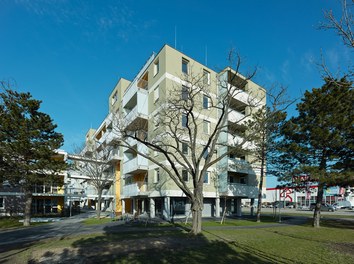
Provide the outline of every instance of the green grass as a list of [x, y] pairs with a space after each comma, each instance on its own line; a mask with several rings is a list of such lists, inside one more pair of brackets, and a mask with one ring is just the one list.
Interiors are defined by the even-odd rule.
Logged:
[[105, 224], [111, 222], [112, 222], [116, 219], [108, 218], [100, 218], [102, 219], [94, 218], [89, 218], [85, 220], [82, 222], [86, 225], [96, 225]]
[[[20, 222], [18, 221], [24, 219], [21, 217], [0, 217], [0, 231], [1, 229], [16, 228], [23, 228], [23, 222]], [[29, 226], [36, 226], [46, 224], [49, 222], [34, 222]]]
[[[192, 236], [184, 231], [157, 228], [151, 231], [140, 228], [134, 232], [108, 232], [104, 234], [96, 234], [75, 236], [41, 241], [23, 251], [13, 251], [0, 254], [0, 261], [18, 263], [45, 257], [50, 259], [57, 257], [63, 262], [70, 263], [89, 261], [95, 263], [220, 263], [354, 263], [354, 221], [329, 220], [323, 219], [321, 228], [314, 229], [308, 224], [300, 226], [280, 226], [269, 228], [245, 229], [208, 229], [198, 236]], [[232, 220], [228, 219], [225, 223], [232, 226], [254, 224], [255, 220]], [[264, 218], [263, 222], [272, 223], [272, 218]], [[204, 226], [212, 225], [216, 222], [203, 222]], [[68, 258], [72, 262], [64, 262]]]
[[15, 217], [1, 217], [0, 220], [0, 229], [4, 229], [9, 228], [19, 227], [23, 226], [23, 223], [19, 222], [20, 218], [21, 219], [23, 218]]

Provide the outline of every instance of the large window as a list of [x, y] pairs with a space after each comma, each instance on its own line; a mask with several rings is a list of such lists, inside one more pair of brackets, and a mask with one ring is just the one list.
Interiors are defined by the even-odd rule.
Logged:
[[112, 97], [111, 104], [113, 105], [118, 99], [118, 97], [117, 90]]
[[4, 198], [2, 197], [0, 197], [0, 209], [3, 209], [4, 207]]
[[204, 69], [203, 72], [203, 82], [204, 84], [208, 84], [209, 86], [210, 82], [210, 72], [208, 72], [208, 71]]
[[182, 170], [182, 175], [183, 181], [188, 182], [188, 171], [186, 170]]
[[209, 107], [209, 97], [207, 95], [203, 95], [203, 107], [204, 109], [208, 109]]
[[203, 120], [203, 132], [206, 134], [210, 134], [210, 122], [206, 120]]
[[154, 183], [158, 183], [160, 180], [160, 169], [158, 168], [154, 170]]
[[182, 85], [182, 92], [181, 96], [182, 100], [188, 100], [188, 96], [189, 90], [187, 86]]
[[158, 74], [159, 72], [159, 59], [157, 59], [154, 63], [154, 76]]
[[182, 152], [183, 154], [188, 155], [188, 144], [186, 142], [182, 142]]
[[182, 114], [182, 127], [187, 127], [187, 115], [186, 114]]
[[157, 129], [159, 127], [160, 123], [160, 114], [158, 113], [154, 115], [154, 119], [153, 119], [155, 127], [154, 129]]
[[188, 74], [188, 70], [189, 62], [187, 59], [182, 58], [182, 72], [186, 74]]
[[205, 184], [209, 184], [210, 182], [210, 173], [211, 172], [207, 171], [204, 173], [203, 180], [204, 185]]
[[154, 102], [157, 102], [159, 98], [159, 86], [157, 86], [154, 90]]
[[[203, 152], [203, 158], [206, 159], [209, 153], [209, 148], [208, 148], [204, 151]], [[204, 146], [203, 147], [204, 149]]]

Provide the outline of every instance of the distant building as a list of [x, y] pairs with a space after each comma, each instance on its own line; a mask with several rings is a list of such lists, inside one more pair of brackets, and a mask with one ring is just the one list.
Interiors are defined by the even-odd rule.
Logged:
[[[43, 174], [41, 182], [33, 186], [32, 211], [31, 209], [32, 215], [60, 215], [64, 213], [64, 204], [65, 196], [64, 179], [67, 172], [63, 172], [55, 176], [55, 180], [49, 178]], [[24, 211], [24, 192], [20, 187], [11, 185], [5, 181], [0, 187], [0, 215], [22, 215]], [[59, 150], [54, 158], [65, 160], [66, 158], [66, 152]]]
[[[287, 203], [293, 203], [297, 206], [308, 206], [312, 203], [315, 203], [316, 201], [318, 186], [316, 185], [310, 185], [302, 190], [297, 190], [293, 187], [289, 187], [279, 188], [280, 187], [266, 189], [266, 197], [263, 201], [266, 203], [272, 203], [276, 201], [284, 201]], [[345, 188], [336, 186], [328, 188], [324, 191], [323, 199], [323, 203], [331, 204], [346, 200], [354, 199], [354, 189], [350, 193], [351, 187]]]

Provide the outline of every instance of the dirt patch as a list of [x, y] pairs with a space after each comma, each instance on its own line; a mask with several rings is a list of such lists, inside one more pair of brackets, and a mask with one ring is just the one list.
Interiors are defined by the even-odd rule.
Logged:
[[167, 251], [181, 251], [187, 249], [199, 247], [208, 244], [205, 239], [198, 237], [175, 237], [153, 237], [138, 239], [123, 240], [118, 242], [110, 242], [91, 245], [86, 244], [82, 246], [78, 246], [65, 248], [61, 248], [39, 249], [32, 251], [32, 257], [30, 263], [39, 263], [43, 264], [50, 263], [97, 263], [97, 261], [109, 260], [115, 259], [123, 255], [129, 255], [149, 253], [154, 252], [158, 253], [160, 250]]
[[349, 255], [354, 256], [354, 244], [348, 243], [334, 243], [329, 246], [331, 249], [340, 253], [348, 254]]

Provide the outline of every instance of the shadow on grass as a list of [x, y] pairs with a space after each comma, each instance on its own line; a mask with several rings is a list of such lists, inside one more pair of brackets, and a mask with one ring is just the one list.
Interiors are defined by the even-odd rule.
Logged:
[[106, 226], [104, 234], [80, 239], [73, 242], [70, 249], [66, 249], [59, 251], [53, 251], [49, 250], [29, 263], [41, 263], [44, 261], [53, 261], [50, 263], [158, 263], [274, 263], [274, 261], [268, 260], [261, 256], [256, 255], [246, 250], [226, 241], [215, 240], [211, 241], [202, 235], [194, 236], [180, 229], [165, 229], [157, 228], [153, 230], [145, 231], [142, 227], [130, 232], [117, 232], [117, 228]]

